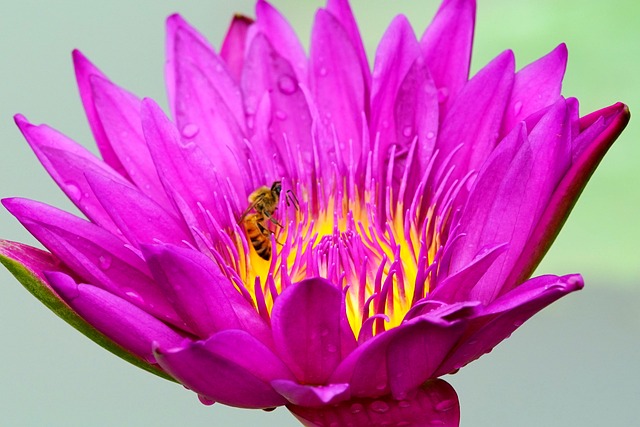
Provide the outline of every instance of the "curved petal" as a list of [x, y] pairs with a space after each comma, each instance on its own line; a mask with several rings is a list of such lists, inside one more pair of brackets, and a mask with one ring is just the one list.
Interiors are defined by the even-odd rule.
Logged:
[[508, 134], [516, 124], [537, 111], [554, 104], [561, 95], [562, 82], [566, 68], [567, 60], [567, 48], [563, 42], [548, 54], [521, 69], [516, 73], [511, 98], [507, 107], [502, 125], [502, 135]]
[[439, 367], [435, 374], [437, 376], [443, 375], [459, 369], [472, 361], [489, 352], [499, 343], [508, 337], [527, 320], [542, 309], [566, 294], [581, 289], [583, 285], [582, 278], [578, 275], [559, 276], [541, 276], [531, 279], [497, 299], [482, 310], [477, 310], [475, 315], [469, 319], [469, 323], [463, 339], [458, 342], [443, 365]]
[[380, 334], [362, 344], [342, 361], [330, 377], [330, 383], [349, 383], [353, 397], [375, 397], [382, 396], [391, 392], [396, 399], [404, 399], [411, 390], [430, 378], [435, 370], [440, 365], [463, 332], [463, 323], [457, 320], [449, 321], [443, 317], [427, 313]]
[[60, 298], [44, 278], [44, 271], [59, 270], [61, 269], [48, 253], [16, 243], [0, 240], [0, 261], [28, 291], [59, 317], [91, 340], [120, 358], [144, 370], [171, 381], [176, 381], [155, 365], [150, 364], [146, 361], [135, 356], [99, 332], [76, 313]]
[[244, 112], [240, 89], [228, 71], [224, 62], [201, 36], [178, 15], [173, 15], [167, 21], [168, 52], [167, 77], [174, 80], [168, 82], [170, 94], [174, 94], [172, 106], [177, 126], [184, 138], [198, 144], [202, 150], [214, 164], [218, 172], [229, 177], [237, 194], [245, 194], [245, 179], [242, 173], [247, 167], [243, 144], [244, 136]]
[[254, 22], [251, 18], [241, 15], [235, 15], [233, 18], [222, 44], [220, 51], [220, 57], [224, 60], [227, 65], [229, 72], [237, 82], [239, 82], [244, 62], [246, 43], [248, 30]]
[[[311, 90], [321, 118], [320, 121], [326, 129], [326, 134], [331, 136], [334, 130], [338, 139], [338, 149], [343, 152], [348, 152], [350, 146], [354, 148], [353, 157], [356, 164], [348, 166], [354, 168], [360, 163], [362, 152], [362, 126], [359, 119], [365, 111], [366, 97], [364, 76], [358, 64], [359, 60], [358, 53], [351, 41], [349, 35], [339, 22], [331, 13], [321, 9], [317, 11], [312, 31], [310, 61], [310, 74]], [[334, 151], [333, 139], [328, 136], [326, 145], [323, 150]]]
[[476, 0], [444, 0], [430, 25], [426, 29], [420, 41], [421, 46], [426, 62], [440, 94], [440, 102], [442, 106], [442, 113], [446, 112], [468, 80], [475, 23], [476, 7]]
[[[3, 205], [48, 249], [77, 275], [84, 280], [126, 300], [142, 309], [183, 329], [185, 324], [178, 316], [167, 300], [157, 287], [143, 261], [119, 239], [96, 225], [50, 206], [25, 199], [3, 199]], [[61, 267], [48, 269], [61, 271]]]
[[258, 30], [266, 36], [272, 46], [275, 46], [278, 53], [291, 65], [296, 77], [297, 81], [301, 82], [306, 85], [308, 80], [307, 59], [303, 48], [293, 29], [289, 23], [274, 7], [264, 0], [258, 0], [256, 7], [256, 23]]
[[50, 284], [72, 309], [99, 331], [111, 339], [116, 343], [149, 363], [155, 363], [155, 359], [152, 349], [152, 343], [157, 342], [164, 346], [171, 347], [181, 345], [185, 337], [179, 334], [162, 322], [141, 309], [110, 293], [94, 286], [83, 284], [77, 284], [71, 277], [59, 272], [47, 272], [45, 274]]
[[347, 345], [355, 347], [355, 337], [345, 335], [344, 323], [347, 319], [342, 317], [342, 303], [343, 295], [339, 288], [322, 278], [313, 278], [291, 285], [280, 294], [274, 304], [271, 319], [274, 341], [279, 354], [295, 375], [299, 382], [307, 384], [324, 384], [342, 358], [345, 340]]
[[155, 355], [158, 362], [163, 368], [187, 387], [211, 400], [232, 406], [247, 408], [270, 408], [285, 404], [286, 400], [273, 389], [269, 382], [278, 379], [292, 379], [292, 375], [281, 361], [263, 344], [244, 331], [232, 330], [217, 333], [205, 341], [193, 342], [183, 347], [173, 348], [155, 348]]
[[190, 235], [184, 223], [155, 202], [133, 187], [125, 185], [99, 173], [85, 172], [86, 178], [97, 198], [118, 228], [121, 234], [125, 236], [136, 248], [145, 243], [152, 243], [156, 241], [178, 244], [184, 241], [191, 241]]
[[85, 176], [86, 172], [98, 172], [123, 185], [130, 186], [129, 182], [103, 162], [98, 159], [83, 147], [55, 130], [45, 125], [36, 126], [28, 122], [24, 116], [16, 115], [15, 122], [41, 163], [56, 183], [76, 206], [93, 222], [115, 234], [118, 232], [118, 228], [96, 197]]
[[270, 330], [255, 308], [238, 292], [230, 280], [224, 276], [217, 265], [210, 259], [198, 251], [166, 245], [155, 245], [151, 246], [143, 246], [143, 253], [156, 280], [190, 327], [201, 337], [207, 337], [218, 331], [229, 329], [237, 329], [245, 331], [271, 347], [272, 343]]
[[399, 401], [390, 396], [374, 399], [354, 399], [335, 405], [329, 405], [318, 408], [288, 405], [288, 409], [306, 426], [310, 427], [331, 426], [349, 426], [358, 427], [381, 426], [428, 426], [459, 427], [460, 411], [458, 398], [453, 388], [445, 381], [437, 379], [428, 381], [416, 390], [410, 398]]
[[73, 63], [78, 87], [82, 103], [91, 129], [99, 151], [106, 164], [113, 168], [116, 172], [125, 177], [127, 177], [126, 171], [112, 147], [108, 137], [99, 118], [94, 101], [94, 93], [91, 82], [92, 76], [99, 76], [105, 78], [104, 74], [87, 59], [78, 49], [72, 51]]
[[349, 384], [330, 384], [323, 386], [302, 385], [294, 381], [286, 380], [275, 380], [270, 383], [275, 390], [287, 399], [291, 404], [309, 407], [319, 407], [327, 405], [332, 405], [349, 398]]
[[[589, 140], [583, 142], [583, 146], [579, 154], [555, 189], [519, 257], [512, 269], [510, 276], [507, 280], [508, 283], [519, 283], [531, 274], [555, 239], [583, 189], [597, 166], [610, 147], [627, 125], [630, 115], [628, 107], [622, 103], [618, 103], [599, 111], [595, 112], [584, 118], [588, 120], [584, 122], [585, 128], [588, 123], [600, 130], [591, 134]], [[584, 134], [590, 129], [583, 129]]]

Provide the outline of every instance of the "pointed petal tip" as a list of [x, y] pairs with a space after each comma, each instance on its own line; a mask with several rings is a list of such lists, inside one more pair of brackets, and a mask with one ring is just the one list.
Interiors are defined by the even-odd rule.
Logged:
[[44, 275], [47, 281], [60, 296], [66, 301], [72, 301], [79, 296], [79, 286], [69, 275], [55, 271], [44, 271]]

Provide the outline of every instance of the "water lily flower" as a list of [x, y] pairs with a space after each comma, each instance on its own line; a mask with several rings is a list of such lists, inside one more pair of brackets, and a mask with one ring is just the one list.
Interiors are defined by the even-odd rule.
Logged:
[[459, 425], [459, 397], [442, 378], [487, 353], [543, 307], [584, 285], [579, 275], [529, 277], [553, 241], [597, 164], [630, 119], [628, 107], [619, 103], [581, 117], [577, 100], [560, 95], [568, 54], [564, 44], [516, 72], [513, 53], [506, 50], [470, 78], [469, 69], [475, 18], [474, 0], [445, 0], [419, 40], [404, 16], [395, 18], [380, 41], [371, 70], [348, 0], [331, 0], [316, 13], [308, 56], [286, 20], [266, 1], [258, 0], [255, 20], [236, 15], [218, 52], [178, 14], [168, 17], [166, 77], [171, 118], [151, 99], [140, 99], [113, 83], [78, 50], [72, 56], [81, 98], [102, 159], [57, 131], [17, 115], [14, 119], [42, 165], [87, 219], [34, 200], [6, 198], [2, 203], [47, 250], [0, 240], [1, 261], [29, 291], [70, 324], [113, 353], [150, 372], [188, 387], [204, 402], [265, 410], [284, 405], [306, 426]]

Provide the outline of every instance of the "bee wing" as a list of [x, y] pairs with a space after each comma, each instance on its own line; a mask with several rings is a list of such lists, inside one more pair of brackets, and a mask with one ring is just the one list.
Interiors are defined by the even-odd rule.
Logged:
[[264, 196], [261, 195], [256, 198], [248, 207], [242, 214], [238, 222], [238, 223], [242, 223], [242, 222], [250, 211], [254, 209], [257, 204], [261, 202], [264, 197]]

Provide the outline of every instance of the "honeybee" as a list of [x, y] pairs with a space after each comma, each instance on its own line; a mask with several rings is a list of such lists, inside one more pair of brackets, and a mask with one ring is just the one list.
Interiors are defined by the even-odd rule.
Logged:
[[[239, 222], [242, 223], [254, 249], [260, 257], [266, 260], [270, 260], [272, 251], [270, 236], [273, 232], [268, 227], [267, 221], [282, 229], [282, 225], [274, 218], [274, 214], [278, 206], [282, 189], [281, 181], [274, 181], [270, 187], [262, 186], [251, 193], [248, 198], [250, 204], [247, 209], [243, 212]], [[292, 202], [297, 210], [298, 207], [298, 201], [295, 195], [291, 190], [287, 190], [286, 195], [287, 207]]]

